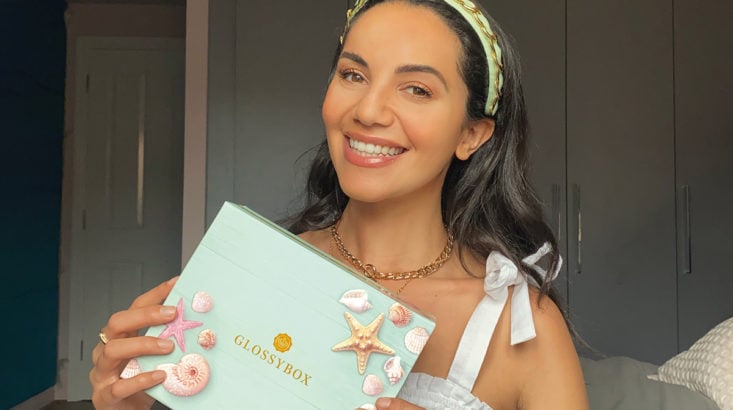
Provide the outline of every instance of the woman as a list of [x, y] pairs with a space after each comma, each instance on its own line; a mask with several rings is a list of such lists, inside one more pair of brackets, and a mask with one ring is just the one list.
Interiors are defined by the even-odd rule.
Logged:
[[[322, 112], [327, 137], [313, 163], [309, 183], [309, 201], [303, 212], [294, 218], [291, 229], [307, 241], [348, 264], [436, 318], [437, 327], [397, 398], [378, 399], [378, 409], [459, 408], [488, 409], [584, 409], [588, 407], [580, 367], [564, 318], [556, 304], [544, 270], [535, 266], [539, 258], [548, 253], [550, 271], [555, 273], [560, 263], [551, 231], [541, 219], [541, 211], [526, 182], [526, 120], [516, 58], [496, 24], [467, 0], [359, 0], [348, 16], [345, 32], [338, 48]], [[172, 309], [159, 305], [174, 284], [170, 280], [138, 298], [128, 310], [113, 315], [102, 333], [106, 342], [97, 346], [90, 378], [94, 388], [93, 400], [98, 409], [147, 408], [153, 401], [142, 391], [162, 381], [166, 374], [157, 370], [124, 381], [118, 377], [127, 360], [140, 355], [165, 354], [174, 349], [169, 341], [137, 336], [138, 329], [172, 320]]]

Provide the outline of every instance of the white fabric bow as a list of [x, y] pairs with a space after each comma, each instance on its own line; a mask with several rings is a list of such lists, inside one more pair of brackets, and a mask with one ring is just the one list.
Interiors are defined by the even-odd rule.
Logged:
[[[499, 311], [503, 308], [508, 297], [508, 286], [515, 285], [511, 305], [510, 317], [511, 321], [511, 346], [533, 339], [537, 336], [532, 315], [527, 277], [537, 286], [533, 278], [522, 271], [508, 258], [499, 252], [493, 250], [486, 260], [486, 276], [484, 282], [484, 288], [492, 303]], [[523, 263], [534, 270], [546, 280], [552, 280], [556, 278], [562, 264], [562, 258], [560, 258], [558, 265], [549, 278], [545, 270], [536, 265], [537, 261], [550, 252], [552, 248], [549, 243], [545, 243], [537, 252], [523, 259]]]

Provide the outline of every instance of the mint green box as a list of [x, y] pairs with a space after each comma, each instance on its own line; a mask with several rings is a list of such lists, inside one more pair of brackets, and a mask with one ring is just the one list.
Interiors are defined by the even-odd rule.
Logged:
[[[165, 303], [181, 306], [183, 324], [190, 328], [182, 331], [185, 353], [175, 335], [171, 336], [177, 347], [168, 356], [149, 356], [137, 358], [142, 370], [149, 371], [161, 366], [169, 372], [165, 384], [150, 389], [147, 393], [173, 409], [283, 409], [287, 408], [354, 409], [384, 396], [396, 396], [417, 358], [422, 345], [434, 328], [434, 322], [402, 302], [377, 284], [354, 274], [339, 262], [245, 207], [226, 202], [187, 265]], [[166, 326], [154, 326], [146, 335], [159, 336], [166, 331]]]

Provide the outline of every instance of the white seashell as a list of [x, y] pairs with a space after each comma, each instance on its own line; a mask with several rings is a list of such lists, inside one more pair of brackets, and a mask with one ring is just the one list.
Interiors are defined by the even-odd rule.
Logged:
[[405, 337], [405, 345], [408, 350], [413, 353], [419, 355], [427, 342], [428, 338], [430, 335], [428, 331], [424, 328], [420, 327], [416, 327], [408, 332]]
[[192, 310], [199, 313], [206, 313], [210, 311], [213, 307], [213, 299], [207, 292], [199, 291], [194, 295], [192, 303]]
[[167, 376], [165, 380], [162, 384], [167, 391], [177, 396], [192, 396], [202, 391], [206, 386], [210, 377], [210, 368], [208, 363], [203, 356], [196, 354], [188, 354], [183, 356], [178, 364], [160, 364], [157, 369], [166, 371]]
[[343, 304], [348, 307], [352, 311], [358, 313], [362, 313], [368, 310], [372, 307], [368, 300], [368, 295], [366, 291], [361, 289], [357, 289], [355, 290], [351, 290], [344, 293], [339, 302]]
[[407, 326], [411, 322], [412, 318], [412, 313], [409, 309], [398, 303], [394, 303], [389, 309], [388, 317], [396, 326], [401, 328]]
[[387, 375], [389, 381], [391, 385], [398, 383], [404, 375], [404, 371], [401, 365], [401, 359], [399, 356], [395, 356], [390, 358], [385, 362], [384, 369]]
[[121, 373], [120, 378], [124, 379], [128, 379], [136, 376], [142, 372], [142, 370], [137, 360], [133, 358], [128, 362], [126, 366]]
[[375, 396], [381, 394], [383, 390], [383, 384], [379, 377], [375, 375], [368, 375], [365, 379], [363, 383], [362, 391], [366, 394], [370, 396]]
[[366, 403], [362, 405], [356, 410], [376, 410], [376, 406], [372, 404], [368, 403]]
[[207, 329], [200, 332], [198, 336], [198, 342], [200, 346], [206, 350], [212, 349], [216, 344], [216, 335], [214, 331], [210, 329]]

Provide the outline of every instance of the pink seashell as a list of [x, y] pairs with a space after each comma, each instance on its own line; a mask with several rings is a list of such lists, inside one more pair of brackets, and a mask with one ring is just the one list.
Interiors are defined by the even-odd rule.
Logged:
[[429, 332], [424, 328], [420, 327], [416, 327], [408, 332], [405, 337], [405, 345], [408, 350], [413, 353], [419, 355], [426, 344], [429, 336], [430, 336]]
[[362, 313], [372, 308], [372, 306], [368, 300], [368, 295], [366, 291], [359, 289], [351, 290], [344, 293], [339, 302], [343, 304], [348, 307], [352, 311], [358, 313]]
[[207, 293], [202, 291], [199, 291], [194, 295], [192, 303], [192, 310], [199, 313], [206, 313], [210, 311], [213, 307], [213, 300], [211, 296]]
[[188, 354], [183, 356], [178, 364], [160, 364], [157, 369], [166, 371], [167, 376], [162, 385], [170, 393], [177, 396], [192, 396], [202, 391], [206, 386], [210, 377], [210, 368], [208, 363], [203, 356], [196, 354]]
[[362, 391], [366, 394], [370, 396], [375, 396], [381, 394], [383, 390], [383, 384], [379, 377], [375, 375], [368, 375], [365, 379], [363, 383]]
[[216, 335], [214, 331], [210, 329], [207, 329], [200, 332], [198, 336], [198, 342], [200, 346], [206, 350], [212, 349], [216, 344]]
[[121, 373], [120, 378], [124, 379], [128, 379], [136, 376], [143, 372], [137, 360], [133, 358], [128, 362], [126, 366]]
[[396, 326], [401, 328], [407, 326], [411, 322], [412, 318], [412, 313], [409, 309], [398, 303], [394, 303], [389, 309], [388, 317]]
[[372, 404], [368, 403], [366, 403], [362, 405], [356, 410], [376, 410], [376, 406]]
[[404, 371], [401, 365], [401, 359], [399, 356], [395, 356], [385, 361], [384, 369], [387, 375], [389, 381], [391, 385], [398, 383], [404, 375]]

